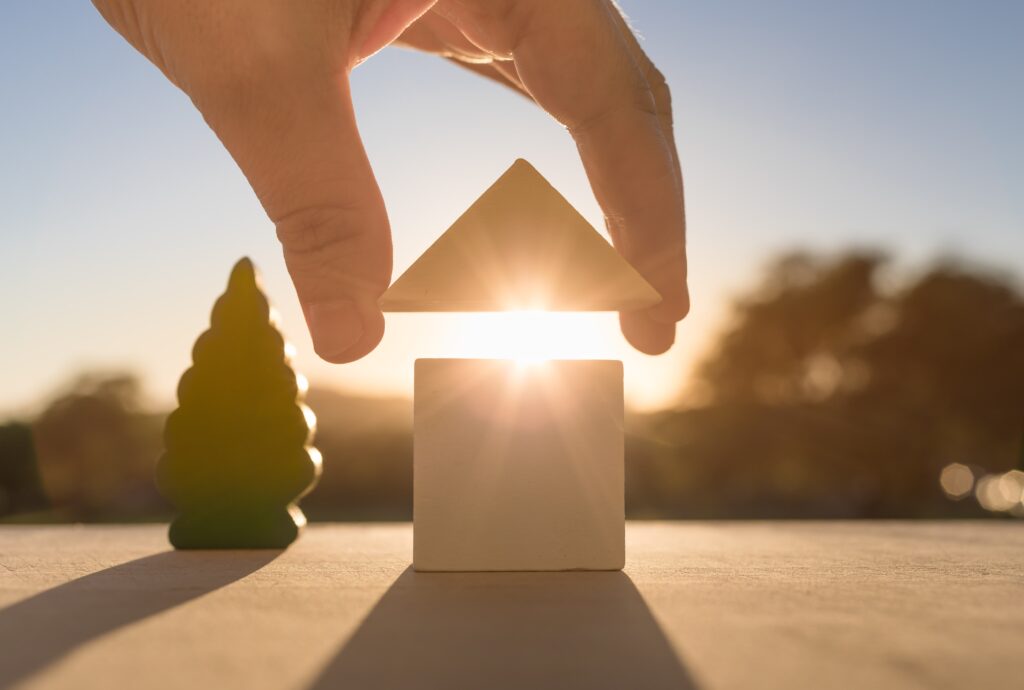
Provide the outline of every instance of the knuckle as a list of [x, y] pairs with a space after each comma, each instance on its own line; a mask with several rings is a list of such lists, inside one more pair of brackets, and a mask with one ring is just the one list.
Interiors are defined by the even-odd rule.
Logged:
[[302, 209], [286, 215], [276, 221], [276, 234], [286, 254], [296, 257], [310, 257], [333, 253], [348, 245], [361, 234], [358, 223], [353, 222], [354, 210], [342, 207], [319, 206]]
[[671, 117], [672, 100], [670, 87], [663, 73], [651, 63], [646, 78], [648, 85], [659, 113]]
[[485, 22], [488, 27], [487, 33], [496, 41], [496, 52], [510, 57], [520, 44], [527, 33], [533, 20], [533, 3], [514, 0], [488, 0], [480, 5], [481, 9], [485, 16]]
[[376, 299], [389, 286], [391, 274], [391, 247], [386, 225], [382, 226], [363, 208], [327, 205], [318, 205], [304, 208], [279, 218], [275, 222], [277, 236], [282, 245], [285, 261], [301, 300], [308, 301], [318, 296], [342, 294], [351, 297]]
[[649, 91], [634, 89], [630, 95], [625, 97], [606, 101], [600, 107], [573, 120], [566, 123], [566, 127], [575, 138], [584, 137], [598, 130], [603, 126], [619, 118], [639, 115], [653, 117], [658, 116], [658, 110]]

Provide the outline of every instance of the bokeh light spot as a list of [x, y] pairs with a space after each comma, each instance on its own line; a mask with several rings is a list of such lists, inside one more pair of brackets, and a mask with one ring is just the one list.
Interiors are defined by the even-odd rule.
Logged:
[[969, 495], [974, 486], [974, 476], [972, 470], [965, 465], [958, 463], [953, 463], [946, 466], [942, 471], [940, 475], [940, 483], [943, 490], [948, 497], [957, 500], [961, 500]]

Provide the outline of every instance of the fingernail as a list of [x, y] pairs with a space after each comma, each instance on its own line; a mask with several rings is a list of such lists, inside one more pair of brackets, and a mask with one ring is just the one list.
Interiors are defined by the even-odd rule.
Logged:
[[311, 305], [308, 310], [308, 322], [315, 350], [324, 360], [333, 361], [343, 359], [344, 353], [362, 337], [363, 329], [360, 314], [353, 303], [346, 301], [330, 303], [319, 303]]

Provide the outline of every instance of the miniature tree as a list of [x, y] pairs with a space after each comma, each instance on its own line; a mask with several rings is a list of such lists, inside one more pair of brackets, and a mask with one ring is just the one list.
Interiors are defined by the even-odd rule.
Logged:
[[193, 349], [193, 366], [184, 373], [178, 387], [179, 406], [168, 418], [165, 429], [165, 452], [157, 468], [158, 487], [180, 512], [170, 527], [170, 541], [177, 548], [284, 548], [294, 540], [306, 520], [295, 501], [312, 489], [320, 473], [320, 454], [311, 444], [316, 418], [301, 401], [305, 391], [305, 381], [291, 369], [289, 349], [275, 325], [251, 260], [244, 258], [234, 266], [226, 291], [214, 305], [210, 328], [199, 337]]

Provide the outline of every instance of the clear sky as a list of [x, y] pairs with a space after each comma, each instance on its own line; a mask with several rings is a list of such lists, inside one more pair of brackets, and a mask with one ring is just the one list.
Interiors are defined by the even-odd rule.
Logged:
[[[767, 257], [786, 248], [836, 249], [863, 244], [886, 247], [911, 266], [950, 252], [1021, 274], [1024, 255], [1024, 2], [873, 0], [863, 2], [623, 0], [622, 4], [672, 87], [687, 196], [693, 314], [682, 324], [674, 351], [657, 359], [629, 352], [611, 315], [576, 316], [559, 322], [561, 354], [624, 358], [629, 402], [648, 409], [675, 401], [691, 366], [727, 314], [728, 297], [751, 283]], [[186, 98], [106, 25], [88, 2], [11, 2], [0, 14], [0, 402], [0, 414], [30, 407], [75, 371], [90, 368], [132, 369], [144, 377], [154, 404], [170, 405], [174, 386], [236, 259], [250, 255], [263, 271], [266, 289], [283, 316], [283, 328], [299, 350], [298, 366], [314, 383], [376, 394], [408, 393], [415, 356], [500, 355], [493, 316], [391, 315], [381, 348], [359, 363], [332, 367], [315, 358], [270, 225], [243, 177]], [[517, 157], [527, 158], [598, 228], [601, 218], [568, 135], [526, 100], [431, 57], [389, 48], [356, 70], [352, 80], [359, 122], [392, 218], [396, 277]]]

